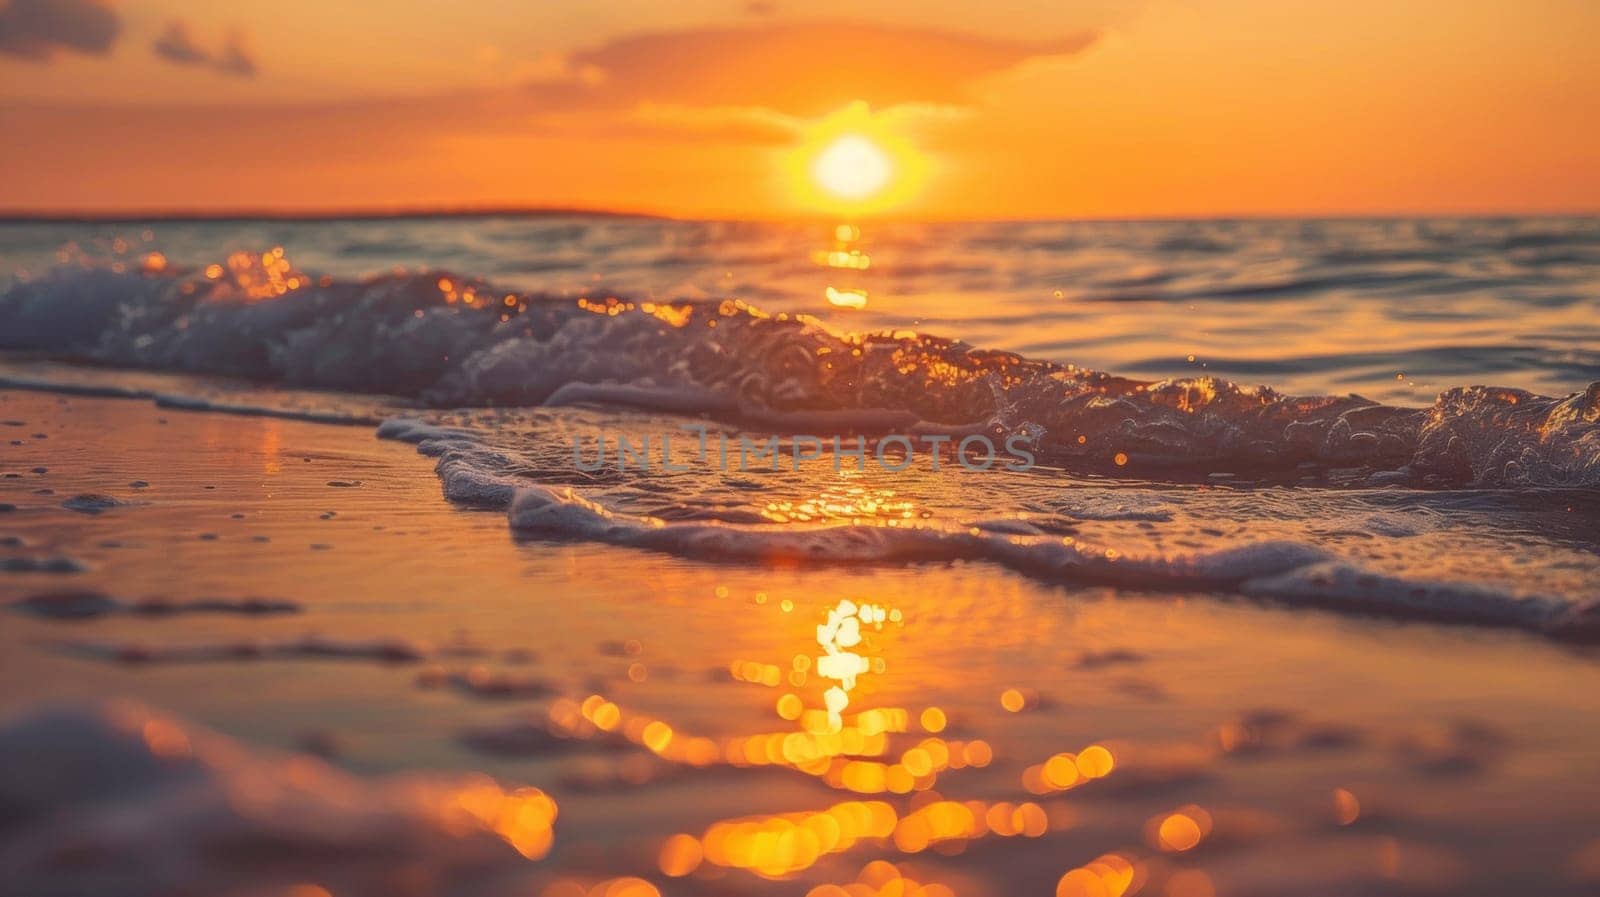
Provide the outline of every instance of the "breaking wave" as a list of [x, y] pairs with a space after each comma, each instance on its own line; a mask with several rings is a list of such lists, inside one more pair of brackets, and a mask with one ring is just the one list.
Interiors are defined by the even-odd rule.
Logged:
[[529, 889], [530, 861], [545, 857], [553, 841], [558, 806], [547, 794], [532, 788], [506, 789], [484, 775], [359, 778], [310, 756], [266, 753], [134, 703], [110, 702], [49, 706], [0, 724], [0, 829], [8, 838], [0, 862], [6, 893], [230, 894], [289, 893], [306, 880], [322, 881], [342, 894], [407, 893], [418, 880], [447, 880], [467, 894]]
[[284, 385], [402, 396], [435, 407], [603, 404], [679, 414], [703, 414], [747, 427], [793, 432], [1027, 434], [1045, 462], [1075, 470], [1159, 478], [1222, 472], [1331, 472], [1349, 481], [1398, 482], [1432, 486], [1600, 486], [1600, 381], [1566, 397], [1548, 397], [1508, 388], [1469, 386], [1446, 390], [1429, 408], [1394, 407], [1356, 396], [1289, 396], [1212, 377], [1146, 381], [974, 347], [957, 340], [910, 332], [843, 333], [808, 315], [768, 314], [740, 301], [637, 302], [617, 297], [574, 300], [496, 289], [485, 281], [438, 272], [350, 280], [314, 277], [293, 269], [280, 253], [238, 254], [206, 269], [181, 269], [156, 258], [139, 270], [64, 266], [37, 280], [16, 283], [0, 299], [0, 346], [104, 364], [247, 378]]
[[1392, 490], [1245, 490], [1217, 495], [1208, 489], [1164, 493], [1125, 487], [1098, 487], [1041, 474], [898, 475], [880, 482], [867, 475], [834, 486], [803, 471], [762, 473], [760, 483], [710, 468], [629, 478], [612, 469], [587, 475], [572, 468], [567, 437], [574, 428], [615, 426], [606, 420], [528, 420], [515, 435], [394, 417], [379, 428], [379, 437], [413, 443], [433, 458], [447, 499], [460, 506], [504, 511], [520, 539], [602, 543], [667, 553], [703, 562], [814, 565], [988, 562], [1045, 582], [1159, 592], [1202, 592], [1387, 617], [1509, 627], [1585, 643], [1600, 639], [1600, 562], [1587, 550], [1540, 543], [1520, 544], [1484, 524], [1514, 510], [1498, 500], [1458, 507], [1447, 517], [1429, 506], [1426, 496], [1472, 494]]
[[[576, 299], [494, 289], [487, 282], [439, 272], [350, 280], [304, 275], [275, 253], [236, 256], [210, 269], [66, 267], [0, 295], [0, 347], [107, 365], [250, 379], [272, 385], [399, 397], [366, 405], [234, 393], [199, 397], [162, 385], [117, 387], [170, 407], [379, 425], [378, 436], [414, 443], [436, 463], [446, 498], [459, 505], [503, 511], [519, 538], [589, 541], [665, 552], [707, 562], [829, 564], [989, 562], [1047, 582], [1166, 592], [1207, 592], [1376, 614], [1512, 627], [1588, 642], [1600, 635], [1600, 566], [1588, 526], [1600, 477], [1600, 381], [1565, 398], [1481, 385], [1447, 390], [1428, 408], [1395, 407], [1353, 395], [1298, 397], [1209, 377], [1143, 381], [911, 332], [844, 333], [806, 315], [770, 314], [739, 301], [637, 302], [620, 298]], [[1042, 465], [1030, 473], [872, 475], [854, 478], [791, 470], [630, 474], [575, 465], [576, 434], [672, 427], [694, 414], [741, 432], [1022, 436]], [[1518, 515], [1538, 538], [1524, 538], [1502, 523]], [[8, 384], [48, 389], [48, 382], [11, 377]], [[74, 381], [64, 388], [93, 393], [104, 385]]]

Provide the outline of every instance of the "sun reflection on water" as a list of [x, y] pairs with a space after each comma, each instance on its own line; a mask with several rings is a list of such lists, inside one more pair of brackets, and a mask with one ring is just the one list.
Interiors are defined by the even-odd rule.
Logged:
[[[834, 230], [834, 240], [830, 248], [816, 251], [812, 256], [814, 263], [848, 277], [845, 272], [865, 273], [872, 265], [872, 258], [860, 245], [861, 231], [855, 224], [839, 224]], [[858, 309], [866, 307], [869, 293], [861, 283], [848, 279], [825, 287], [824, 294], [829, 304], [837, 308]]]
[[[602, 762], [616, 767], [615, 775], [590, 779], [613, 787], [638, 788], [673, 768], [768, 769], [801, 774], [842, 793], [840, 800], [798, 809], [715, 819], [695, 830], [667, 832], [648, 846], [654, 871], [669, 879], [712, 880], [732, 870], [771, 880], [787, 880], [804, 872], [827, 875], [838, 866], [828, 859], [852, 850], [867, 853], [857, 879], [830, 885], [809, 881], [808, 897], [864, 894], [951, 895], [957, 890], [882, 858], [960, 854], [979, 841], [1040, 838], [1081, 825], [1084, 810], [1062, 794], [1111, 775], [1121, 762], [1121, 749], [1093, 743], [1025, 767], [1019, 780], [1003, 767], [982, 780], [1012, 783], [987, 796], [948, 794], [943, 778], [956, 771], [985, 769], [996, 761], [996, 751], [984, 738], [947, 738], [947, 733], [973, 723], [938, 706], [857, 706], [865, 683], [889, 670], [884, 654], [908, 621], [907, 614], [885, 602], [841, 597], [819, 608], [810, 644], [780, 660], [772, 656], [732, 658], [723, 669], [731, 682], [773, 690], [763, 713], [782, 723], [762, 732], [760, 725], [713, 737], [629, 707], [597, 692], [581, 699], [556, 698], [547, 705], [542, 731], [559, 738], [635, 747], [644, 752]], [[1057, 895], [1124, 895], [1138, 892], [1149, 872], [1144, 865], [1195, 849], [1210, 833], [1210, 815], [1190, 804], [1148, 819], [1145, 830], [1150, 860], [1111, 852], [1078, 866], [1067, 863], [1057, 885]], [[509, 810], [495, 811], [495, 828], [519, 850], [531, 856], [550, 849], [536, 823], [522, 834]], [[1014, 703], [990, 711], [1048, 708], [1052, 703], [1025, 686], [1007, 690]], [[793, 611], [795, 600], [763, 592], [753, 606]], [[528, 808], [528, 819], [538, 823], [543, 803]], [[732, 591], [718, 586], [717, 597], [730, 598]], [[601, 886], [585, 883], [587, 895]]]
[[863, 643], [862, 626], [869, 626], [881, 631], [891, 612], [880, 606], [871, 604], [858, 605], [848, 599], [843, 599], [828, 612], [827, 622], [817, 626], [816, 639], [824, 653], [817, 658], [816, 669], [818, 675], [839, 683], [825, 691], [824, 699], [830, 733], [842, 729], [842, 713], [849, 704], [849, 692], [855, 688], [858, 676], [870, 671], [871, 665], [867, 658], [852, 650]]
[[241, 251], [235, 252], [228, 256], [224, 265], [211, 264], [204, 271], [204, 277], [214, 281], [227, 278], [242, 295], [251, 300], [273, 299], [310, 284], [311, 277], [295, 270], [285, 255], [283, 247], [279, 246], [259, 254]]
[[825, 290], [825, 296], [831, 305], [841, 308], [859, 309], [865, 307], [867, 303], [867, 292], [862, 289], [839, 289], [829, 285]]
[[896, 490], [855, 485], [833, 485], [823, 488], [816, 497], [797, 500], [780, 499], [768, 501], [761, 511], [763, 517], [775, 523], [810, 522], [876, 519], [893, 521], [918, 517], [918, 507], [913, 500], [897, 496]]

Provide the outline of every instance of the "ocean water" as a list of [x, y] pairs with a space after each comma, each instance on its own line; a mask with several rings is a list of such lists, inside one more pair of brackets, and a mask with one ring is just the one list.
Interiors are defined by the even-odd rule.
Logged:
[[[1037, 359], [1149, 379], [1210, 375], [1299, 395], [1355, 393], [1389, 403], [1425, 405], [1448, 387], [1492, 383], [1559, 397], [1600, 378], [1600, 219], [1534, 219], [956, 223], [774, 224], [610, 218], [510, 218], [304, 222], [250, 221], [89, 224], [0, 223], [0, 274], [37, 280], [61, 262], [135, 265], [147, 252], [161, 252], [174, 264], [204, 267], [239, 251], [258, 253], [280, 246], [296, 267], [344, 279], [437, 269], [511, 290], [569, 298], [619, 296], [641, 301], [741, 299], [765, 311], [814, 314], [842, 332], [914, 330]], [[827, 289], [865, 292], [865, 306], [855, 311], [829, 303]]]
[[[730, 555], [722, 528], [695, 547], [687, 529], [657, 527], [684, 544], [648, 545], [635, 519], [579, 538], [573, 521], [552, 530], [541, 492], [525, 492], [509, 534], [507, 513], [470, 510], [495, 498], [444, 468], [454, 507], [411, 446], [360, 427], [291, 419], [299, 408], [360, 401], [239, 385], [210, 392], [194, 377], [29, 366], [79, 393], [0, 389], [0, 505], [0, 706], [0, 894], [279, 894], [613, 897], [1135, 895], [1589, 895], [1600, 878], [1592, 783], [1600, 780], [1600, 681], [1591, 649], [1512, 629], [1398, 621], [1230, 596], [1214, 561], [1205, 587], [1176, 568], [1160, 585], [1143, 564], [1139, 587], [1013, 570], [957, 545], [956, 557], [903, 563]], [[1261, 489], [1190, 494], [1125, 484], [1058, 480], [1029, 520], [1088, 538], [1161, 538], [1174, 553], [1289, 516], [1328, 551], [1406, 550], [1399, 522], [1430, 517], [1416, 512], [1308, 522], [1339, 508]], [[620, 513], [703, 514], [715, 484], [630, 476], [579, 490]], [[771, 515], [905, 514], [903, 501], [841, 488], [804, 502], [793, 479], [766, 476]], [[637, 412], [557, 407], [500, 428], [594, 427], [636, 420]], [[1537, 541], [1516, 530], [1535, 518], [1532, 495], [1521, 512], [1479, 513], [1469, 525], [1505, 533], [1506, 555]], [[964, 496], [994, 533], [1011, 492]], [[151, 400], [81, 395], [100, 379]], [[833, 687], [847, 698], [835, 732], [826, 713]], [[492, 417], [453, 416], [456, 427], [481, 432]], [[421, 437], [420, 424], [388, 423], [385, 435]]]
[[20, 893], [719, 895], [1271, 895], [1591, 893], [1600, 873], [1594, 824], [1595, 644], [1600, 638], [1600, 226], [1595, 220], [768, 225], [578, 218], [0, 224], [0, 601], [0, 879]]
[[[384, 423], [378, 435], [417, 442], [457, 503], [503, 510], [518, 535], [639, 546], [707, 561], [843, 564], [983, 560], [1045, 580], [1215, 592], [1296, 604], [1519, 627], [1587, 641], [1600, 623], [1596, 485], [1600, 485], [1600, 226], [1595, 220], [1323, 221], [826, 226], [703, 223], [603, 218], [7, 225], [0, 246], [16, 273], [0, 301], [0, 347], [86, 363], [219, 377], [352, 396], [314, 417]], [[626, 470], [619, 439], [647, 449]], [[386, 396], [387, 409], [364, 408], [361, 394]], [[165, 397], [201, 407], [220, 399]]]

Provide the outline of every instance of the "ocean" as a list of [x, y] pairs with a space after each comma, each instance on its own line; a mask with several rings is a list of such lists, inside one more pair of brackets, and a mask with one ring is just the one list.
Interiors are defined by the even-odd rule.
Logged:
[[[309, 724], [345, 744], [334, 761], [358, 773], [464, 768], [539, 784], [523, 829], [487, 826], [538, 866], [543, 893], [625, 893], [602, 880], [626, 872], [677, 893], [894, 893], [1059, 894], [1497, 893], [1533, 881], [1548, 893], [1579, 893], [1600, 876], [1583, 783], [1594, 780], [1592, 647], [1600, 634], [1600, 221], [1592, 218], [950, 223], [755, 223], [513, 215], [350, 219], [0, 223], [0, 408], [6, 419], [4, 591], [29, 619], [5, 638], [12, 680], [52, 694], [132, 694], [251, 743], [303, 750]], [[0, 734], [0, 757], [69, 731], [101, 744], [139, 710], [37, 718]], [[373, 812], [415, 838], [421, 865], [467, 863], [379, 785]], [[238, 859], [171, 840], [148, 849], [205, 866], [220, 892], [236, 880]], [[277, 806], [223, 827], [245, 841], [301, 825]], [[309, 879], [393, 885], [330, 861]], [[232, 794], [237, 767], [217, 760], [208, 786]], [[205, 823], [150, 804], [151, 826]], [[395, 692], [393, 665], [421, 665], [413, 688]], [[115, 756], [133, 769], [168, 737]], [[258, 692], [250, 708], [228, 703], [221, 685]], [[305, 811], [344, 826], [345, 803]], [[62, 578], [99, 596], [41, 588]], [[364, 671], [315, 677], [331, 661]]]
[[[37, 280], [62, 261], [135, 264], [144, 253], [160, 252], [175, 264], [205, 267], [239, 251], [259, 253], [279, 246], [299, 269], [346, 279], [435, 270], [502, 288], [564, 298], [617, 296], [639, 301], [740, 299], [768, 312], [808, 313], [845, 332], [911, 330], [962, 340], [966, 345], [1146, 379], [1212, 376], [1300, 395], [1356, 393], [1389, 403], [1425, 405], [1449, 387], [1487, 383], [1561, 396], [1599, 379], [1600, 222], [1593, 218], [954, 223], [777, 224], [582, 217], [443, 218], [362, 221], [260, 221], [0, 224], [0, 272]], [[865, 293], [865, 305], [852, 311], [828, 302], [827, 289]]]
[[[796, 556], [825, 562], [982, 557], [1041, 575], [1142, 585], [1184, 583], [1298, 601], [1588, 633], [1598, 569], [1588, 531], [1600, 472], [1600, 221], [1530, 220], [804, 225], [533, 217], [354, 221], [8, 225], [0, 239], [14, 281], [0, 302], [0, 346], [108, 365], [234, 378], [287, 387], [387, 395], [418, 410], [380, 430], [440, 455], [447, 494], [510, 509], [512, 526], [716, 557]], [[696, 448], [692, 466], [667, 458], [640, 481], [617, 468], [618, 435], [659, 451], [674, 429]], [[1510, 513], [1543, 516], [1511, 553], [1502, 521]], [[700, 420], [720, 429], [713, 458]]]

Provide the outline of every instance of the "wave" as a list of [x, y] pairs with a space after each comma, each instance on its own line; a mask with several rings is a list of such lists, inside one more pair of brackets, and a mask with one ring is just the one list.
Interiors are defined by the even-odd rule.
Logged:
[[[1230, 592], [1288, 603], [1452, 622], [1514, 626], [1576, 640], [1593, 640], [1600, 632], [1600, 606], [1476, 585], [1379, 574], [1339, 560], [1313, 545], [1286, 541], [1267, 541], [1236, 547], [1140, 557], [1063, 538], [917, 524], [902, 527], [842, 525], [782, 529], [719, 523], [668, 523], [655, 518], [618, 514], [568, 488], [528, 486], [512, 490], [509, 513], [512, 529], [520, 535], [595, 541], [651, 549], [698, 559], [772, 563], [797, 562], [859, 563], [942, 562], [961, 559], [990, 561], [1050, 582], [1103, 584], [1132, 589]], [[454, 492], [463, 493], [458, 476]]]
[[1289, 396], [1212, 377], [1147, 381], [970, 346], [960, 341], [912, 332], [843, 333], [808, 315], [768, 314], [740, 301], [637, 302], [614, 296], [574, 299], [496, 289], [482, 280], [439, 271], [346, 281], [303, 274], [278, 253], [235, 254], [224, 264], [188, 270], [153, 260], [138, 270], [62, 267], [37, 280], [15, 283], [0, 299], [0, 348], [37, 351], [104, 364], [249, 378], [285, 385], [396, 395], [440, 407], [603, 403], [696, 414], [779, 431], [830, 426], [848, 432], [1028, 434], [1043, 461], [1072, 469], [1154, 477], [1241, 472], [1357, 471], [1370, 478], [1439, 486], [1600, 486], [1600, 381], [1568, 397], [1549, 397], [1509, 388], [1469, 386], [1444, 391], [1429, 409], [1387, 406], [1358, 396]]
[[[166, 376], [119, 374], [111, 390], [88, 377], [64, 385], [75, 392], [149, 399], [168, 407], [378, 426], [379, 437], [410, 442], [434, 458], [446, 498], [460, 505], [501, 511], [520, 539], [586, 541], [663, 552], [706, 562], [816, 565], [987, 562], [1050, 583], [1162, 592], [1201, 592], [1397, 617], [1504, 626], [1587, 643], [1600, 639], [1592, 533], [1600, 460], [1600, 382], [1562, 399], [1483, 385], [1448, 390], [1426, 409], [1389, 406], [1357, 397], [1294, 397], [1213, 378], [1138, 380], [911, 332], [843, 333], [805, 315], [767, 314], [740, 301], [637, 302], [617, 297], [571, 299], [502, 290], [443, 271], [354, 280], [308, 277], [271, 252], [204, 270], [69, 268], [0, 295], [0, 346], [104, 364], [255, 379], [272, 387], [188, 393]], [[740, 432], [1025, 436], [1047, 469], [1021, 474], [841, 477], [793, 471], [632, 475], [574, 465], [576, 435], [677, 429], [681, 415], [706, 415]], [[404, 397], [402, 401], [291, 396], [286, 386]], [[12, 376], [0, 385], [50, 389], [55, 379]], [[1135, 477], [1166, 482], [1199, 479], [1198, 488], [1130, 484]], [[1235, 489], [1251, 479], [1287, 488]], [[1120, 485], [1090, 475], [1116, 473]]]
[[[900, 479], [892, 491], [862, 479], [808, 503], [805, 512], [773, 509], [785, 496], [817, 494], [818, 481], [774, 475], [742, 506], [743, 477], [703, 472], [651, 476], [648, 488], [625, 476], [580, 475], [571, 468], [563, 433], [548, 420], [507, 440], [506, 435], [397, 417], [379, 427], [379, 437], [415, 443], [422, 454], [433, 457], [446, 499], [461, 506], [506, 512], [511, 531], [520, 539], [601, 543], [670, 554], [702, 562], [815, 566], [985, 562], [1052, 584], [1098, 585], [1133, 591], [1209, 593], [1387, 617], [1507, 627], [1583, 643], [1600, 640], [1600, 597], [1586, 581], [1596, 564], [1550, 546], [1520, 546], [1503, 535], [1485, 540], [1476, 529], [1476, 513], [1504, 519], [1508, 509], [1498, 504], [1446, 516], [1425, 507], [1398, 508], [1394, 491], [1339, 492], [1320, 498], [1280, 489], [1213, 496], [1210, 490], [1175, 493], [1078, 487], [1050, 492], [1025, 479], [937, 484]], [[1342, 555], [1331, 546], [1377, 540], [1369, 559]], [[1492, 572], [1495, 554], [1520, 556], [1535, 567]], [[1172, 548], [1161, 533], [1166, 530], [1197, 534], [1190, 547]], [[1226, 538], [1216, 524], [1230, 518], [1246, 524]], [[1459, 558], [1461, 563], [1440, 563], [1435, 556]]]
[[505, 788], [483, 775], [416, 775], [362, 779], [309, 755], [263, 752], [195, 725], [126, 701], [50, 705], [0, 722], [0, 826], [8, 837], [0, 862], [6, 893], [238, 894], [287, 892], [312, 879], [342, 894], [405, 893], [418, 879], [448, 881], [466, 893], [529, 892], [537, 883], [531, 872], [552, 847], [558, 807], [551, 797], [534, 788]]

